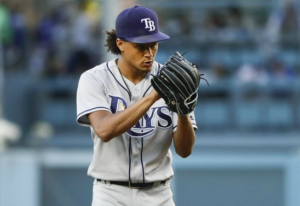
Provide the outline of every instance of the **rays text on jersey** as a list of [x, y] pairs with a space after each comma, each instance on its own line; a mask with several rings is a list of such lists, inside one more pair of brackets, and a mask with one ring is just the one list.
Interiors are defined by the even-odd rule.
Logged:
[[[150, 136], [157, 128], [166, 129], [170, 128], [172, 125], [172, 111], [171, 113], [167, 106], [161, 106], [159, 107], [151, 107], [136, 124], [134, 127], [127, 131], [127, 133], [133, 137], [138, 138], [143, 138], [147, 136]], [[111, 99], [111, 109], [112, 113], [115, 113], [123, 110], [127, 108], [127, 106], [126, 102], [123, 98], [115, 96], [109, 95]]]

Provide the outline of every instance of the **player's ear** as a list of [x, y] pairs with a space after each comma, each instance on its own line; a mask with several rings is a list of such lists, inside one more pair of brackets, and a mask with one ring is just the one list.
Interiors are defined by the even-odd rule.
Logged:
[[120, 51], [123, 52], [124, 50], [124, 44], [125, 42], [118, 38], [116, 40], [116, 44]]

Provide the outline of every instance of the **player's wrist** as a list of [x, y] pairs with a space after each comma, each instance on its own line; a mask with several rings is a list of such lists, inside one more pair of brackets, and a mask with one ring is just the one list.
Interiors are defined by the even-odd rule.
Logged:
[[189, 121], [189, 114], [184, 114], [186, 115], [178, 115], [178, 117], [180, 120]]

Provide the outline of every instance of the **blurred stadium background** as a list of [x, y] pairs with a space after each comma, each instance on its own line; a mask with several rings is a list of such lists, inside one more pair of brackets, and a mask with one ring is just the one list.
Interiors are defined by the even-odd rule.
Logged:
[[171, 36], [171, 40], [160, 44], [157, 60], [162, 63], [176, 50], [182, 52], [189, 50], [186, 57], [197, 65], [210, 83], [209, 87], [201, 83], [199, 93], [199, 102], [195, 111], [198, 125], [197, 139], [193, 154], [188, 159], [181, 159], [174, 155], [174, 163], [175, 175], [172, 181], [175, 202], [179, 206], [300, 206], [300, 200], [300, 62], [300, 1], [292, 0], [156, 0], [149, 1], [141, 0], [0, 0], [0, 179], [0, 206], [81, 206], [91, 205], [92, 191], [92, 179], [85, 174], [92, 155], [92, 142], [89, 129], [76, 125], [76, 94], [77, 84], [80, 74], [94, 65], [110, 59], [112, 55], [107, 54], [103, 45], [105, 37], [102, 31], [113, 29], [116, 16], [122, 9], [136, 4], [150, 7], [157, 11], [160, 19], [160, 29]]

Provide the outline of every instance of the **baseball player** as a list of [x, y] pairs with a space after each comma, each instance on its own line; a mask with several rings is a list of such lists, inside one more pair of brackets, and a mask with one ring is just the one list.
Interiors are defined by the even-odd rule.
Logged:
[[90, 127], [94, 146], [94, 154], [88, 170], [88, 175], [94, 178], [92, 206], [112, 206], [119, 205], [130, 206], [141, 205], [150, 206], [175, 205], [172, 196], [172, 192], [170, 188], [170, 181], [173, 175], [172, 165], [172, 155], [170, 149], [172, 141], [177, 154], [184, 158], [191, 154], [195, 140], [194, 130], [197, 128], [193, 112], [181, 116], [170, 110], [166, 102], [152, 86], [151, 81], [163, 66], [154, 60], [158, 50], [158, 42], [169, 39], [167, 35], [159, 31], [157, 14], [151, 9], [140, 6], [134, 6], [123, 11], [117, 16], [115, 29], [106, 32], [107, 36], [106, 45], [109, 52], [119, 56], [115, 59], [101, 64], [83, 73], [80, 78], [77, 93], [77, 122], [81, 125]]

